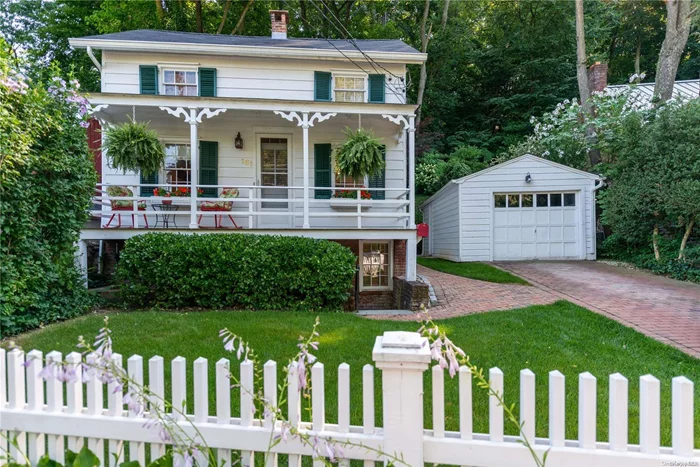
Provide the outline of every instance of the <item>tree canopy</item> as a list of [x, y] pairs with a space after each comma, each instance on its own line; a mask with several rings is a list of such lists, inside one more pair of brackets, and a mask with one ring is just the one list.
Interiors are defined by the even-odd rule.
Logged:
[[[445, 9], [447, 0], [430, 0], [428, 4], [427, 28], [429, 32], [427, 76], [418, 141], [418, 152], [434, 151], [450, 153], [462, 145], [472, 145], [497, 153], [520, 141], [533, 130], [529, 119], [554, 108], [558, 102], [577, 96], [575, 70], [576, 52], [573, 2], [551, 1], [451, 1]], [[289, 36], [344, 39], [399, 38], [419, 49], [421, 44], [420, 23], [425, 2], [404, 0], [119, 0], [1, 0], [0, 33], [10, 44], [14, 51], [40, 63], [56, 62], [65, 75], [73, 70], [85, 90], [99, 90], [99, 75], [83, 50], [70, 49], [67, 38], [145, 28], [227, 34], [266, 35], [270, 34], [269, 9], [290, 10]], [[624, 83], [634, 74], [645, 73], [644, 81], [653, 81], [658, 55], [664, 38], [665, 8], [661, 0], [617, 0], [609, 2], [585, 0], [585, 13], [588, 60], [608, 62], [610, 83]], [[700, 61], [700, 37], [695, 23], [679, 68], [678, 79], [697, 78]], [[409, 68], [409, 95], [414, 103], [418, 92], [418, 66]], [[45, 74], [47, 68], [38, 67], [32, 74]]]

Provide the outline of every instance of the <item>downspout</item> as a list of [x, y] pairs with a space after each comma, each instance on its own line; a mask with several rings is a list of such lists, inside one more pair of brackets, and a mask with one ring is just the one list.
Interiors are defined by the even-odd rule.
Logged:
[[93, 63], [100, 73], [102, 73], [102, 67], [98, 60], [96, 58], [92, 50], [92, 46], [87, 46], [86, 50], [89, 57]]

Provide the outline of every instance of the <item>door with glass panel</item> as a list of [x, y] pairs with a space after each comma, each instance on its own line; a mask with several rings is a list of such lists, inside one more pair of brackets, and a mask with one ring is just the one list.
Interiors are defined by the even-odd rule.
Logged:
[[[292, 194], [288, 192], [290, 174], [289, 145], [289, 139], [281, 137], [264, 137], [259, 139], [259, 183], [261, 187], [259, 194], [262, 200], [259, 204], [259, 208], [262, 212], [269, 213], [279, 212], [286, 213], [290, 210], [290, 203], [285, 200], [291, 198]], [[258, 227], [265, 228], [289, 228], [292, 224], [292, 216], [282, 215], [277, 216], [271, 214], [259, 216], [258, 221]]]

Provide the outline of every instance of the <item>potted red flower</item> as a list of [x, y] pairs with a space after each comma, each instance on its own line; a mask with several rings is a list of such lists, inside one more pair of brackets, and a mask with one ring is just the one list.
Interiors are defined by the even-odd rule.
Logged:
[[[160, 197], [169, 198], [171, 197], [171, 193], [167, 189], [160, 187], [158, 187], [153, 190], [153, 195], [156, 196]], [[163, 204], [168, 205], [172, 204], [172, 199], [165, 199], [161, 201]]]

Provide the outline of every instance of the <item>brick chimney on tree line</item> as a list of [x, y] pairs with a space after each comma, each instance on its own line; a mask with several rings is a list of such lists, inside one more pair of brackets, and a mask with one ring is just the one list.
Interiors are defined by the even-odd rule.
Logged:
[[289, 16], [288, 11], [284, 10], [270, 10], [271, 26], [271, 39], [287, 39], [287, 26], [289, 22]]
[[589, 67], [587, 77], [588, 75], [588, 87], [590, 92], [602, 92], [607, 86], [607, 82], [608, 64], [606, 63], [597, 62]]

